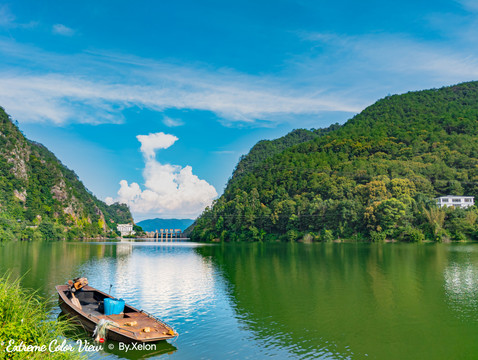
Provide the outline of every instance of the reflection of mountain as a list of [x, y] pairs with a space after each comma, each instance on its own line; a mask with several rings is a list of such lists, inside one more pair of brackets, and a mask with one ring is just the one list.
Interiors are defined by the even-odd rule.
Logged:
[[71, 243], [67, 242], [10, 242], [0, 246], [0, 273], [9, 272], [13, 278], [23, 277], [21, 282], [24, 287], [39, 290], [41, 295], [47, 296], [55, 293], [55, 285], [66, 283], [67, 280], [83, 274], [78, 272], [78, 268], [87, 261], [96, 261], [103, 258], [115, 258], [115, 249], [111, 246], [103, 244], [93, 245], [86, 242]]
[[478, 330], [473, 318], [459, 319], [449, 307], [447, 298], [443, 291], [443, 272], [450, 256], [449, 247], [442, 246], [424, 247], [393, 245], [371, 245], [324, 244], [316, 246], [243, 244], [245, 245], [206, 247], [197, 250], [204, 255], [212, 258], [230, 283], [230, 293], [237, 315], [249, 330], [268, 348], [282, 347], [301, 357], [402, 359], [411, 358], [454, 358], [463, 351], [476, 354], [475, 335]]

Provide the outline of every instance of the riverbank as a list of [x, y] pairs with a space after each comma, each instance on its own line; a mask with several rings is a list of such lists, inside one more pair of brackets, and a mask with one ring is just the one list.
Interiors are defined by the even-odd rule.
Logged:
[[70, 323], [65, 320], [54, 320], [50, 319], [48, 308], [48, 301], [38, 296], [35, 292], [21, 287], [18, 280], [14, 281], [5, 275], [0, 277], [0, 358], [13, 359], [22, 359], [26, 357], [35, 358], [62, 359], [84, 359], [82, 355], [77, 352], [63, 351], [52, 352], [49, 345], [57, 343], [59, 346], [63, 341], [65, 332], [71, 329]]
[[274, 240], [268, 239], [264, 241], [253, 240], [249, 241], [225, 241], [217, 238], [210, 240], [206, 240], [196, 239], [190, 242], [209, 244], [226, 244], [253, 243], [270, 244], [285, 243], [316, 244], [337, 243], [360, 244], [370, 244], [393, 243], [399, 243], [406, 244], [410, 243], [423, 244], [455, 243], [456, 244], [461, 243], [468, 244], [477, 243], [478, 240], [472, 239], [453, 240], [449, 238], [446, 238], [439, 241], [435, 241], [433, 240], [420, 238], [409, 241], [394, 239], [385, 239], [363, 238], [364, 237], [356, 238], [330, 238], [326, 240], [318, 240], [304, 237], [293, 241], [285, 241], [278, 235]]

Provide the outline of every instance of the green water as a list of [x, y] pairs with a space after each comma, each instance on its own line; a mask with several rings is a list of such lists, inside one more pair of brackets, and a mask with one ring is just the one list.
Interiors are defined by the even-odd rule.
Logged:
[[123, 298], [134, 306], [149, 311], [171, 324], [181, 335], [174, 345], [162, 344], [156, 352], [123, 353], [118, 351], [89, 354], [94, 358], [136, 358], [141, 357], [183, 359], [305, 358], [336, 359], [478, 359], [478, 245], [340, 244], [251, 244], [200, 246], [132, 242], [128, 243], [11, 243], [0, 247], [0, 273], [9, 270], [14, 277], [24, 275], [22, 282], [25, 286], [37, 289], [45, 296], [54, 295], [54, 286], [78, 275], [87, 276], [93, 286], [106, 290], [113, 284], [113, 295]]

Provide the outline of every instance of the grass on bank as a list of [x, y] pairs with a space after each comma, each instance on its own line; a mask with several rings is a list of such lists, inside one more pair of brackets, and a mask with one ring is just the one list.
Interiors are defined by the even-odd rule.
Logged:
[[[78, 351], [68, 352], [48, 352], [48, 346], [52, 340], [58, 340], [58, 344], [62, 343], [65, 332], [72, 329], [72, 325], [65, 320], [52, 320], [49, 315], [48, 308], [48, 301], [41, 298], [33, 291], [22, 288], [18, 280], [12, 281], [8, 275], [0, 276], [0, 359], [83, 359], [84, 357]], [[10, 340], [15, 340], [15, 345], [19, 345], [22, 341], [25, 346], [39, 346], [46, 345], [47, 349], [45, 352], [40, 351], [28, 352], [7, 352], [6, 349]]]

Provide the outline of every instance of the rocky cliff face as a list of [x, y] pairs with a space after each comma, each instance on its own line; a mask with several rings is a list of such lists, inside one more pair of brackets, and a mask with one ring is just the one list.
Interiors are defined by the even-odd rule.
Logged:
[[109, 206], [99, 200], [87, 190], [74, 172], [67, 168], [47, 149], [43, 145], [27, 140], [0, 106], [0, 240], [7, 238], [49, 238], [88, 237], [111, 234], [117, 223], [133, 221], [131, 214], [126, 205], [116, 204]]

